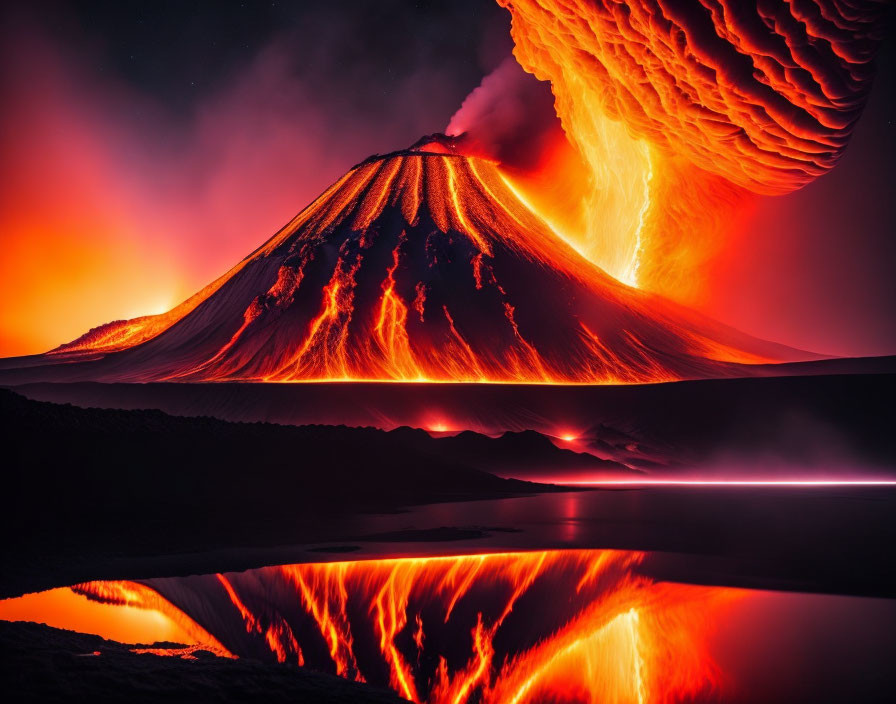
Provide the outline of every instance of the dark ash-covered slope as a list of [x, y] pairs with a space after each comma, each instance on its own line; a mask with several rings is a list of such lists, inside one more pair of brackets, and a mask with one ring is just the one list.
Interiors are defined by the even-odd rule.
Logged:
[[332, 379], [622, 383], [750, 374], [751, 365], [804, 358], [809, 355], [745, 336], [661, 299], [619, 283], [579, 255], [523, 204], [496, 165], [482, 159], [451, 153], [437, 141], [422, 148], [369, 159], [347, 173], [270, 240], [226, 274], [170, 313], [102, 326], [40, 358], [5, 361], [1, 382], [97, 380], [101, 381], [218, 380], [287, 381]]

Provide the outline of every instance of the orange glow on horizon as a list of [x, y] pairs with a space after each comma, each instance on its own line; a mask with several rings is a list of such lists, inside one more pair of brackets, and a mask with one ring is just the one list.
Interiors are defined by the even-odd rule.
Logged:
[[151, 216], [141, 210], [145, 194], [136, 193], [132, 179], [125, 175], [116, 152], [118, 133], [106, 115], [98, 114], [84, 103], [89, 90], [77, 93], [77, 80], [44, 40], [36, 38], [3, 47], [4, 63], [10, 66], [30, 66], [30, 70], [4, 74], [1, 81], [5, 129], [0, 137], [4, 186], [0, 199], [0, 229], [4, 256], [0, 257], [0, 281], [4, 302], [0, 314], [0, 357], [43, 353], [106, 322], [166, 311], [188, 297], [192, 284], [172, 262], [177, 256], [175, 243], [158, 235], [164, 226], [156, 213], [171, 210], [171, 203], [157, 203]]
[[121, 237], [110, 224], [83, 219], [80, 223], [69, 220], [54, 225], [43, 213], [35, 219], [17, 219], [0, 215], [0, 224], [4, 229], [4, 255], [0, 260], [0, 277], [7, 292], [7, 301], [0, 314], [0, 357], [45, 352], [82, 334], [100, 323], [168, 310], [176, 303], [182, 287], [172, 274], [160, 275], [161, 265], [157, 271], [122, 269], [121, 262], [138, 260], [149, 261], [165, 256], [163, 251], [152, 251]]

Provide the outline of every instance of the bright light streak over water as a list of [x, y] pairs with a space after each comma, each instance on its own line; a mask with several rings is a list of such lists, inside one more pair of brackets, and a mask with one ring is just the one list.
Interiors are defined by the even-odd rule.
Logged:
[[[602, 479], [561, 481], [553, 478], [554, 483], [578, 486], [607, 486], [611, 485], [632, 486], [710, 486], [733, 487], [775, 487], [779, 486], [802, 487], [891, 486], [896, 486], [896, 479], [886, 479], [848, 480], [831, 479], [786, 479], [764, 480], [743, 480], [739, 479], [725, 480], [691, 479]], [[536, 481], [546, 481], [542, 479]]]

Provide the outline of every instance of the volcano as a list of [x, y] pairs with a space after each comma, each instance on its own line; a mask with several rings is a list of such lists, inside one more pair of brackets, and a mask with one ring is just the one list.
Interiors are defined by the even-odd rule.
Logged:
[[450, 139], [435, 135], [406, 150], [371, 157], [350, 170], [263, 245], [210, 285], [168, 313], [106, 324], [46, 354], [22, 362], [16, 378], [33, 380], [160, 381], [244, 380], [251, 381], [348, 380], [630, 383], [749, 374], [750, 365], [806, 358], [804, 354], [743, 335], [659, 297], [622, 284], [579, 255], [523, 202], [496, 163], [460, 153]]

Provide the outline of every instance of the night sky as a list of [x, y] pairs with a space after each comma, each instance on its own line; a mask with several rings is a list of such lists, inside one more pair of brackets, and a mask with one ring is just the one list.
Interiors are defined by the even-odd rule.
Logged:
[[[457, 2], [178, 2], [10, 2], [4, 11], [1, 137], [3, 194], [0, 198], [0, 234], [4, 250], [0, 272], [4, 304], [0, 320], [0, 356], [40, 352], [107, 320], [165, 311], [243, 258], [349, 167], [371, 154], [405, 147], [424, 134], [443, 130], [465, 96], [512, 51], [507, 12], [488, 0]], [[883, 46], [875, 89], [842, 162], [830, 173], [792, 195], [762, 199], [745, 230], [719, 260], [704, 312], [753, 334], [808, 349], [838, 354], [896, 354], [896, 242], [896, 178], [896, 51], [891, 40]]]

